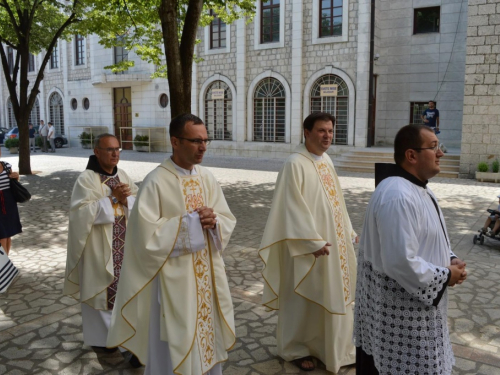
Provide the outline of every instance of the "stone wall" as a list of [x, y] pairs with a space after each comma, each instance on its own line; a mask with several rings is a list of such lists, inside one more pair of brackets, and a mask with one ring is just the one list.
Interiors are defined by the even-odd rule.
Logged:
[[465, 95], [464, 99], [460, 173], [461, 177], [473, 177], [480, 161], [490, 162], [500, 155], [500, 76], [499, 72], [500, 54], [499, 36], [500, 32], [500, 0], [470, 0], [468, 9], [469, 13], [468, 19], [466, 68], [465, 81]]
[[[436, 100], [440, 115], [441, 132], [440, 139], [449, 147], [459, 148], [461, 140], [463, 95], [465, 67], [465, 46], [467, 19], [467, 0], [381, 0], [376, 3], [377, 9], [376, 46], [375, 53], [381, 56], [374, 62], [374, 73], [378, 75], [376, 114], [376, 145], [391, 145], [396, 133], [403, 126], [410, 122], [410, 103]], [[440, 32], [413, 34], [414, 8], [440, 6]]]

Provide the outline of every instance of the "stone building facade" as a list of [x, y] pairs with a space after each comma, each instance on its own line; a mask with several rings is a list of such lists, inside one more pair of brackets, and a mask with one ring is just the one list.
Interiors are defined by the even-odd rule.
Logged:
[[462, 133], [460, 173], [462, 177], [473, 177], [479, 162], [484, 161], [490, 163], [495, 159], [499, 158], [500, 138], [500, 76], [499, 72], [500, 54], [500, 0], [471, 0], [468, 7], [469, 17], [468, 29], [465, 83], [464, 111]]
[[[204, 120], [213, 141], [209, 149], [211, 154], [274, 158], [287, 156], [303, 139], [301, 125], [304, 118], [312, 112], [322, 110], [332, 113], [338, 119], [330, 154], [339, 154], [354, 147], [390, 145], [398, 129], [412, 121], [411, 114], [417, 121], [424, 102], [435, 99], [441, 112], [442, 138], [447, 145], [459, 147], [461, 136], [461, 121], [464, 87], [465, 45], [467, 14], [467, 0], [380, 0], [376, 1], [374, 44], [375, 104], [374, 108], [375, 124], [373, 144], [369, 144], [369, 113], [371, 0], [269, 0], [256, 2], [256, 14], [253, 21], [239, 20], [230, 25], [223, 25], [217, 20], [210, 26], [198, 30], [201, 43], [196, 46], [196, 55], [203, 60], [193, 67], [192, 111]], [[135, 67], [123, 74], [113, 74], [104, 67], [113, 63], [121, 52], [101, 47], [96, 36], [85, 37], [84, 63], [76, 65], [77, 40], [59, 42], [58, 51], [59, 64], [57, 68], [47, 68], [39, 97], [39, 118], [49, 120], [60, 116], [55, 128], [71, 136], [72, 141], [87, 126], [103, 126], [118, 136], [121, 127], [154, 127], [166, 129], [170, 120], [168, 82], [150, 77], [155, 67], [140, 60], [130, 51], [127, 58], [135, 61]], [[439, 29], [415, 34], [416, 9], [437, 8]], [[9, 127], [8, 92], [2, 79], [0, 83], [0, 125]], [[326, 94], [331, 85], [336, 85], [337, 95]]]

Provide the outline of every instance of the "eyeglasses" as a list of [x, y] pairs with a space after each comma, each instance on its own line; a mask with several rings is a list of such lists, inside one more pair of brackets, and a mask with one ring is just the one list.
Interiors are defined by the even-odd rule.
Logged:
[[416, 151], [425, 150], [432, 150], [436, 153], [441, 150], [439, 146], [439, 144], [436, 145], [432, 147], [422, 148], [411, 148]]
[[100, 148], [100, 147], [98, 148], [105, 151], [109, 154], [110, 154], [114, 153], [112, 152], [119, 153], [123, 150], [120, 148]]
[[200, 145], [204, 144], [208, 146], [210, 144], [211, 140], [209, 139], [190, 139], [181, 137], [177, 137], [175, 138], [186, 140], [199, 146]]

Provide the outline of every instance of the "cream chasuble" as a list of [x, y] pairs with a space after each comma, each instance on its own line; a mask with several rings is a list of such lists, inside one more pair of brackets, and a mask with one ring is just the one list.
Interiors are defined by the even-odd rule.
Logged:
[[66, 273], [63, 293], [71, 296], [97, 310], [112, 310], [116, 291], [116, 287], [120, 274], [121, 263], [123, 255], [123, 242], [125, 234], [127, 210], [120, 204], [111, 205], [108, 197], [111, 193], [111, 187], [120, 182], [128, 184], [132, 194], [128, 199], [128, 206], [133, 206], [138, 188], [124, 171], [118, 169], [115, 176], [105, 176], [91, 170], [86, 170], [80, 174], [73, 189], [69, 217], [68, 240]]
[[[337, 372], [340, 367], [355, 362], [355, 349], [352, 343], [353, 309], [354, 293], [356, 282], [356, 260], [352, 242], [356, 236], [348, 216], [340, 184], [329, 155], [324, 154], [322, 158], [313, 158], [303, 144], [299, 145], [294, 153], [287, 160], [278, 176], [272, 205], [259, 253], [264, 263], [263, 275], [264, 281], [263, 304], [271, 309], [279, 310], [277, 336], [279, 355], [288, 361], [311, 355], [323, 361], [329, 371]], [[312, 253], [323, 247], [327, 242], [331, 243], [330, 256], [322, 256], [316, 259]]]
[[[172, 160], [166, 160], [147, 176], [140, 189], [136, 203], [132, 212], [126, 242], [126, 252], [116, 302], [117, 307], [113, 314], [108, 346], [123, 346], [138, 356], [141, 361], [147, 364], [148, 352], [149, 322], [151, 314], [151, 298], [159, 298], [161, 303], [160, 326], [160, 339], [168, 344], [174, 374], [195, 375], [205, 374], [217, 364], [227, 359], [227, 352], [235, 343], [233, 308], [221, 253], [217, 248], [225, 248], [236, 222], [228, 207], [220, 187], [212, 174], [200, 166], [195, 166], [197, 175], [179, 176]], [[193, 248], [185, 218], [186, 214], [201, 206], [212, 207], [217, 216], [218, 222], [217, 227], [220, 244], [216, 244], [207, 230], [203, 231], [205, 246], [200, 252]], [[158, 276], [159, 296], [152, 294], [152, 281]]]

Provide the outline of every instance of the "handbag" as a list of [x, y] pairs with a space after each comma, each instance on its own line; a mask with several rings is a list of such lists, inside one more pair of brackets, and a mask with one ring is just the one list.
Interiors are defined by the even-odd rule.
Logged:
[[0, 248], [0, 293], [6, 292], [9, 287], [17, 276], [19, 275], [19, 271], [13, 264], [10, 260], [6, 253]]
[[[29, 192], [18, 180], [14, 179], [10, 179], [10, 189], [15, 201], [18, 203], [22, 203], [26, 202], [31, 199], [31, 195]], [[8, 175], [12, 174], [11, 173], [11, 169], [6, 167], [6, 164], [3, 162], [1, 162]]]

